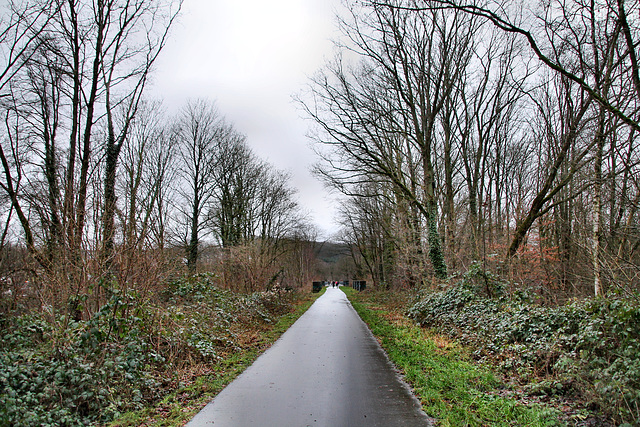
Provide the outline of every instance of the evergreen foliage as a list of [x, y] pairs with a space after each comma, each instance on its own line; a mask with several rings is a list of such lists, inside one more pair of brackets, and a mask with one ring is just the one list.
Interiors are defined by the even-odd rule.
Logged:
[[202, 363], [214, 364], [230, 354], [241, 351], [246, 344], [241, 341], [242, 330], [256, 325], [271, 324], [277, 317], [291, 310], [291, 294], [278, 289], [243, 296], [215, 288], [209, 274], [175, 280], [166, 289], [164, 302], [153, 303], [139, 299], [135, 294], [116, 295], [89, 320], [75, 322], [64, 316], [51, 322], [38, 315], [29, 315], [0, 318], [0, 332], [3, 343], [0, 353], [0, 425], [25, 426], [71, 426], [104, 425], [127, 411], [138, 410], [161, 399], [177, 380], [177, 372], [189, 364]]
[[615, 298], [574, 301], [558, 307], [547, 307], [536, 304], [532, 295], [525, 293], [510, 295], [499, 295], [504, 285], [491, 274], [475, 267], [456, 284], [443, 291], [425, 294], [409, 310], [408, 315], [425, 327], [432, 328], [476, 349], [473, 355], [476, 359], [490, 362], [511, 379], [529, 383], [529, 391], [534, 394], [569, 396], [586, 400], [590, 406], [606, 413], [618, 422], [636, 423], [640, 416], [640, 304], [635, 300]]

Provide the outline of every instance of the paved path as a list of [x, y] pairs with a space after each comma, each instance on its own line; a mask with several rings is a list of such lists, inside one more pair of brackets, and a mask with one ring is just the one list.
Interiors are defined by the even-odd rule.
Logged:
[[224, 427], [234, 426], [291, 427], [319, 426], [336, 427], [380, 426], [430, 426], [429, 420], [405, 384], [399, 378], [375, 339], [349, 303], [344, 293], [338, 289], [329, 288], [287, 332], [249, 368], [226, 388], [189, 423], [189, 427], [205, 426]]

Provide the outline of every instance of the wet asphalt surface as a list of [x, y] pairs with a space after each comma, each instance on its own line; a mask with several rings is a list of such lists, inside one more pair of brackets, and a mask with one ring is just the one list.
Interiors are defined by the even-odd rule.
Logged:
[[228, 386], [186, 426], [243, 427], [247, 426], [284, 427], [325, 426], [331, 427], [386, 426], [428, 426], [432, 425], [406, 384], [402, 381], [375, 339], [350, 304], [343, 292], [338, 289], [329, 288], [289, 330], [247, 370]]

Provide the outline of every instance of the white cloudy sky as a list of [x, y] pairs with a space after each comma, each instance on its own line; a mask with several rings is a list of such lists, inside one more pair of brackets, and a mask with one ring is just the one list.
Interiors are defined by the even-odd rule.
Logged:
[[335, 230], [333, 219], [335, 204], [325, 189], [309, 172], [310, 165], [315, 161], [306, 134], [309, 123], [301, 118], [302, 114], [291, 99], [331, 54], [332, 46], [330, 40], [335, 34], [335, 12], [341, 0], [185, 0], [181, 19], [172, 31], [172, 37], [157, 66], [152, 94], [163, 99], [169, 111], [175, 110], [184, 104], [187, 99], [202, 97], [217, 101], [218, 109], [248, 138], [248, 142], [257, 154], [280, 169], [290, 171], [293, 176], [292, 186], [297, 188], [300, 203], [312, 216], [324, 238], [328, 238]]

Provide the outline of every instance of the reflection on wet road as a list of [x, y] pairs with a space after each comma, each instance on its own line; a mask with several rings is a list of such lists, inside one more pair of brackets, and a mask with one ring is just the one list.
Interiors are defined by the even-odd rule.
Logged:
[[375, 339], [354, 310], [341, 290], [329, 288], [299, 320], [267, 351], [250, 367], [223, 391], [189, 423], [189, 427], [205, 426], [226, 427], [232, 426], [295, 427], [313, 426], [342, 427], [375, 426], [429, 426], [430, 422], [407, 387], [400, 379]]

